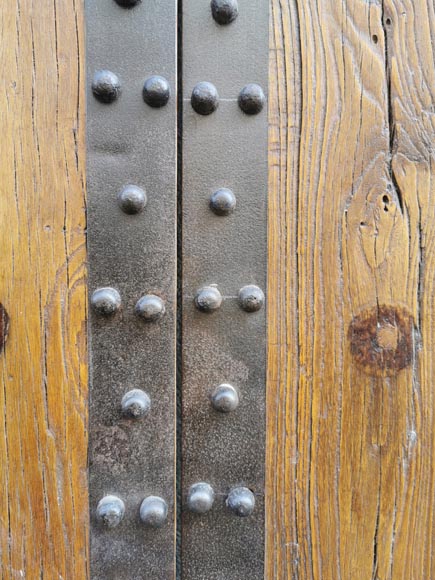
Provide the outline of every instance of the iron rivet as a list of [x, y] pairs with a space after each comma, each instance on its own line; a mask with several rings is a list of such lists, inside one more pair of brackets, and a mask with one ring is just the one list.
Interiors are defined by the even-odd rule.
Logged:
[[247, 312], [255, 312], [261, 309], [264, 303], [264, 299], [265, 299], [263, 291], [257, 286], [253, 285], [248, 285], [240, 289], [238, 297], [241, 308]]
[[121, 305], [121, 298], [119, 293], [116, 289], [109, 287], [102, 287], [104, 288], [99, 288], [94, 291], [91, 298], [91, 304], [95, 311], [100, 314], [105, 316], [109, 316], [114, 314], [120, 309]]
[[117, 4], [121, 6], [126, 8], [130, 8], [134, 6], [140, 2], [142, 0], [115, 0]]
[[212, 83], [203, 81], [199, 83], [194, 87], [191, 98], [191, 103], [194, 110], [201, 115], [209, 115], [217, 109], [219, 104], [219, 96], [216, 87]]
[[167, 518], [168, 510], [167, 504], [162, 498], [155, 496], [149, 496], [143, 500], [140, 509], [140, 519], [147, 527], [158, 528], [164, 524]]
[[235, 20], [238, 15], [238, 4], [237, 0], [212, 0], [211, 4], [212, 14], [214, 19], [217, 23], [221, 25], [225, 25], [229, 24]]
[[164, 106], [168, 103], [170, 96], [170, 87], [168, 81], [163, 77], [156, 75], [148, 78], [145, 82], [143, 88], [143, 99], [148, 105], [154, 108], [160, 108]]
[[216, 287], [212, 286], [207, 286], [200, 289], [197, 293], [195, 297], [195, 304], [197, 308], [203, 312], [210, 313], [219, 309], [222, 303], [222, 295]]
[[203, 482], [199, 482], [191, 486], [188, 492], [187, 501], [188, 509], [192, 512], [199, 514], [203, 514], [211, 510], [214, 502], [215, 496], [213, 488], [207, 483]]
[[236, 199], [234, 193], [230, 189], [222, 188], [213, 193], [210, 199], [210, 207], [215, 214], [221, 216], [226, 216], [232, 213], [236, 206]]
[[228, 384], [221, 384], [214, 390], [211, 396], [211, 404], [215, 410], [224, 413], [228, 413], [234, 411], [238, 407], [239, 403], [239, 396], [237, 391], [232, 385]]
[[119, 97], [121, 90], [120, 82], [117, 75], [107, 70], [98, 70], [94, 75], [92, 86], [92, 92], [96, 99], [103, 103], [112, 103]]
[[150, 398], [147, 393], [142, 390], [138, 389], [133, 389], [125, 394], [122, 399], [121, 404], [123, 414], [133, 419], [138, 419], [146, 415], [149, 411], [151, 406], [151, 402]]
[[261, 112], [265, 104], [266, 100], [264, 93], [261, 87], [257, 84], [247, 84], [241, 91], [239, 95], [238, 101], [240, 109], [246, 114], [251, 115], [255, 115]]
[[255, 497], [251, 490], [245, 487], [238, 487], [231, 490], [226, 500], [226, 505], [233, 513], [239, 517], [246, 517], [251, 515], [254, 510], [255, 506]]
[[161, 318], [165, 313], [165, 305], [162, 299], [158, 296], [150, 294], [151, 295], [146, 295], [140, 298], [136, 304], [135, 309], [136, 314], [144, 320], [144, 321], [151, 322], [155, 321]]
[[118, 194], [118, 202], [120, 207], [124, 213], [132, 215], [139, 213], [143, 210], [147, 202], [147, 198], [146, 194], [144, 190], [134, 185], [126, 185]]
[[97, 507], [96, 514], [99, 521], [105, 526], [109, 528], [114, 528], [119, 525], [123, 518], [125, 513], [125, 504], [119, 497], [112, 495], [107, 495], [100, 500]]

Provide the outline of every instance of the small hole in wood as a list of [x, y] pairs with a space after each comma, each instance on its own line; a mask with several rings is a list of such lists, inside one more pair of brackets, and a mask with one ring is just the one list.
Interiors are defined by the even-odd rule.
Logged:
[[377, 35], [373, 35], [372, 38], [373, 41], [376, 45], [378, 42], [378, 37]]
[[386, 24], [389, 25], [391, 25], [392, 22], [390, 18], [387, 18], [386, 20]]
[[360, 226], [365, 226], [366, 224], [366, 222], [362, 221], [360, 222]]
[[389, 203], [390, 201], [389, 197], [387, 196], [389, 195], [384, 195], [382, 199], [383, 202], [385, 203]]

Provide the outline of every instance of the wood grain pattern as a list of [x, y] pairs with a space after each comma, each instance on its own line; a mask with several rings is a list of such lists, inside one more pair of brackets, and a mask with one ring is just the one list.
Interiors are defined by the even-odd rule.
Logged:
[[434, 130], [435, 69], [433, 59], [435, 16], [433, 1], [425, 0], [271, 0], [270, 108], [269, 306], [268, 426], [267, 457], [267, 579], [366, 580], [428, 580], [435, 577], [434, 540], [435, 426], [433, 389], [435, 330], [434, 278], [435, 240]]
[[86, 465], [87, 459], [87, 402], [85, 202], [84, 157], [83, 40], [82, 5], [78, 0], [33, 1], [21, 0], [16, 2], [2, 2], [0, 6], [0, 121], [1, 143], [0, 170], [0, 239], [1, 257], [0, 300], [10, 317], [9, 336], [4, 350], [0, 355], [0, 462], [0, 558], [1, 578], [56, 579], [81, 580], [87, 577], [88, 521]]

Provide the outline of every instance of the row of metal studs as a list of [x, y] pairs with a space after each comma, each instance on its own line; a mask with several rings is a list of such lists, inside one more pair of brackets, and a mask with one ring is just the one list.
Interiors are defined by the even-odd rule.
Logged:
[[[219, 103], [219, 95], [215, 86], [211, 82], [201, 81], [193, 89], [190, 101], [195, 112], [201, 115], [210, 115], [217, 110]], [[192, 513], [203, 514], [211, 510], [215, 499], [215, 494], [211, 485], [205, 482], [197, 482], [190, 487], [187, 496], [187, 507]], [[241, 90], [238, 97], [238, 105], [243, 112], [248, 115], [257, 115], [262, 111], [266, 102], [266, 98], [263, 89], [258, 84], [250, 83]], [[230, 492], [226, 500], [226, 504], [234, 514], [240, 517], [245, 517], [251, 515], [255, 507], [255, 496], [249, 488], [243, 487], [237, 487]], [[211, 397], [213, 407], [218, 411], [227, 413], [235, 410], [239, 403], [239, 396], [237, 391], [231, 384], [222, 384], [217, 387]], [[221, 308], [223, 297], [215, 284], [199, 289], [194, 299], [196, 307], [201, 311], [207, 313], [211, 313]], [[236, 209], [236, 199], [232, 191], [226, 188], [221, 188], [210, 197], [210, 207], [217, 216], [228, 216]], [[261, 309], [264, 303], [264, 293], [260, 288], [254, 285], [246, 285], [239, 291], [238, 298], [241, 308], [247, 312], [255, 312]], [[227, 25], [234, 21], [238, 15], [238, 7], [237, 0], [212, 0], [211, 5], [213, 17], [218, 24]]]
[[[95, 72], [92, 83], [92, 92], [95, 98], [102, 103], [109, 104], [117, 100], [123, 91], [120, 80], [116, 74], [108, 70], [100, 70]], [[163, 76], [155, 75], [145, 80], [142, 92], [144, 102], [151, 107], [156, 108], [164, 107], [169, 101], [171, 94], [169, 83]], [[116, 527], [123, 520], [125, 513], [125, 505], [122, 499], [113, 495], [107, 495], [99, 501], [96, 511], [97, 519], [105, 526], [109, 528]], [[167, 519], [168, 507], [164, 499], [156, 496], [149, 496], [142, 501], [139, 511], [141, 520], [146, 527], [156, 528], [162, 526]], [[121, 309], [121, 296], [116, 288], [104, 287], [94, 290], [91, 299], [91, 305], [98, 314], [106, 316], [112, 316]], [[121, 409], [123, 414], [133, 419], [138, 419], [147, 415], [151, 407], [151, 401], [149, 395], [140, 389], [133, 389], [124, 395], [121, 402]], [[127, 185], [118, 193], [118, 204], [124, 213], [132, 215], [140, 213], [145, 207], [147, 203], [147, 197], [144, 190], [134, 185]], [[149, 294], [140, 298], [135, 307], [135, 311], [145, 322], [154, 322], [160, 319], [165, 313], [165, 304], [159, 296]], [[128, 8], [137, 4], [139, 0], [115, 0], [119, 5]]]
[[[116, 73], [106, 70], [100, 70], [95, 73], [92, 85], [92, 92], [100, 102], [108, 104], [114, 102], [122, 94], [121, 83]], [[192, 107], [198, 114], [209, 115], [218, 109], [219, 97], [216, 87], [212, 84], [204, 81], [197, 84], [192, 91], [191, 100]], [[167, 104], [171, 94], [169, 84], [165, 78], [155, 75], [145, 81], [142, 93], [145, 103], [154, 108], [161, 108]], [[154, 528], [163, 524], [167, 516], [167, 506], [165, 500], [151, 495], [143, 501], [140, 508], [140, 517], [144, 524]], [[115, 496], [107, 496], [101, 499], [97, 508], [97, 518], [109, 527], [115, 527], [123, 519], [125, 511], [124, 501]], [[99, 314], [111, 316], [121, 308], [121, 297], [115, 288], [98, 288], [92, 295], [91, 304]], [[121, 402], [122, 413], [134, 418], [140, 418], [147, 414], [151, 405], [149, 397], [143, 390], [134, 389], [125, 394]], [[254, 115], [261, 112], [265, 103], [265, 96], [261, 86], [254, 84], [248, 84], [241, 91], [238, 98], [239, 107], [245, 114]], [[188, 506], [191, 511], [198, 513], [204, 513], [210, 509], [214, 500], [214, 492], [209, 484], [201, 482], [190, 487], [188, 498]], [[118, 202], [122, 210], [128, 214], [137, 214], [145, 208], [147, 201], [145, 192], [137, 186], [127, 185], [118, 195]], [[249, 489], [240, 487], [232, 490], [227, 499], [227, 504], [236, 515], [245, 516], [252, 514], [255, 504], [255, 497]], [[135, 311], [145, 321], [157, 321], [165, 312], [165, 306], [160, 297], [153, 295], [145, 295], [136, 303]], [[238, 404], [238, 394], [232, 385], [224, 384], [217, 387], [210, 398], [215, 409], [224, 412], [234, 411]], [[195, 296], [195, 306], [203, 312], [213, 312], [222, 306], [222, 296], [216, 286], [208, 286], [200, 289]], [[241, 289], [238, 296], [241, 307], [248, 312], [258, 311], [264, 304], [264, 295], [261, 289], [253, 285], [248, 285]], [[210, 208], [218, 215], [228, 215], [234, 211], [236, 203], [234, 195], [230, 190], [224, 188], [215, 192], [210, 199]], [[212, 15], [219, 24], [228, 24], [236, 18], [238, 13], [237, 2], [223, 2], [219, 0], [211, 0]], [[118, 4], [128, 8], [137, 4], [139, 0], [116, 0]]]

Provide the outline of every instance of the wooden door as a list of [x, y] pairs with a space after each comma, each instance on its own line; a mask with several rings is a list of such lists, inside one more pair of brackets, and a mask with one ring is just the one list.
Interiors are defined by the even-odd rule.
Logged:
[[[268, 320], [266, 507], [266, 580], [429, 580], [434, 577], [434, 398], [433, 394], [435, 210], [433, 177], [435, 9], [429, 0], [270, 0]], [[1, 377], [0, 480], [0, 565], [2, 578], [81, 580], [90, 577], [87, 486], [88, 408], [85, 152], [84, 8], [78, 0], [21, 0], [0, 5], [0, 130], [0, 241], [1, 253], [0, 300]]]

